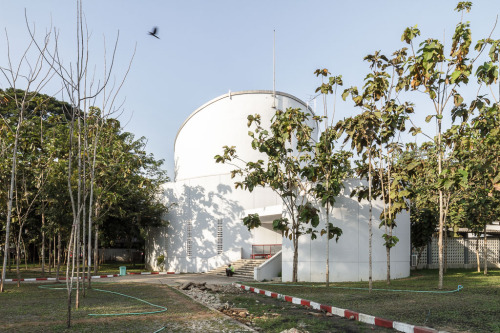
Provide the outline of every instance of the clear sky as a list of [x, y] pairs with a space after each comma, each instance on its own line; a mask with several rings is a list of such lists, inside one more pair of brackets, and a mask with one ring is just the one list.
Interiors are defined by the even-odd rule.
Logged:
[[[91, 63], [102, 64], [104, 36], [110, 48], [119, 31], [119, 44], [114, 73], [118, 79], [123, 75], [135, 48], [137, 47], [131, 70], [120, 95], [124, 103], [120, 119], [125, 130], [148, 139], [147, 151], [164, 160], [169, 176], [173, 177], [173, 161], [174, 141], [178, 128], [191, 113], [206, 102], [228, 92], [255, 89], [271, 90], [273, 86], [273, 30], [276, 30], [276, 89], [293, 95], [307, 102], [321, 81], [313, 75], [314, 69], [327, 67], [333, 74], [343, 76], [344, 86], [361, 85], [368, 68], [362, 60], [364, 56], [378, 49], [387, 54], [404, 46], [399, 38], [406, 27], [418, 24], [423, 37], [446, 38], [447, 44], [461, 15], [453, 11], [458, 1], [440, 0], [379, 0], [348, 1], [326, 0], [256, 0], [248, 1], [226, 0], [139, 1], [123, 0], [86, 0], [83, 4], [91, 41]], [[26, 9], [29, 24], [36, 26], [38, 34], [53, 26], [58, 29], [61, 57], [68, 63], [75, 58], [76, 1], [64, 0], [0, 0], [0, 26], [8, 32], [12, 55], [25, 49], [29, 41], [24, 14]], [[473, 41], [488, 36], [500, 11], [500, 0], [481, 0], [474, 3], [472, 12], [464, 19], [471, 21]], [[336, 119], [346, 117], [356, 112], [351, 103], [338, 103]], [[4, 30], [0, 36], [0, 65], [6, 65], [7, 46]], [[159, 27], [158, 39], [147, 35], [154, 25]], [[418, 109], [416, 119], [423, 119], [430, 112]], [[49, 86], [44, 93], [53, 94], [55, 89]], [[493, 33], [492, 38], [499, 39], [498, 27]], [[0, 77], [0, 88], [7, 88], [4, 80]]]

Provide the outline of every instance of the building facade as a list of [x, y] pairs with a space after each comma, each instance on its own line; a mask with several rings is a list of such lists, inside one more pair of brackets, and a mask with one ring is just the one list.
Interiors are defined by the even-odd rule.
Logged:
[[[164, 185], [164, 198], [171, 207], [166, 217], [169, 222], [168, 227], [151, 229], [146, 245], [146, 263], [152, 269], [180, 272], [206, 272], [242, 258], [249, 258], [263, 253], [276, 252], [281, 248], [279, 255], [283, 281], [291, 280], [293, 250], [290, 241], [272, 229], [272, 221], [285, 214], [280, 197], [268, 188], [257, 188], [251, 193], [241, 189], [235, 189], [230, 173], [235, 165], [215, 163], [214, 156], [223, 152], [223, 146], [235, 146], [239, 157], [245, 161], [265, 160], [265, 155], [251, 148], [251, 139], [248, 135], [247, 116], [260, 113], [262, 124], [270, 123], [276, 109], [299, 108], [313, 113], [303, 101], [287, 93], [257, 90], [229, 93], [210, 101], [199, 108], [188, 117], [179, 130], [175, 142], [175, 181]], [[357, 179], [346, 182], [345, 194], [340, 196], [333, 215], [333, 223], [342, 228], [344, 233], [337, 243], [330, 241], [331, 281], [355, 281], [367, 279], [368, 259], [367, 241], [368, 237], [367, 217], [368, 203], [349, 198], [350, 190], [361, 183]], [[299, 240], [299, 281], [324, 281], [325, 271], [326, 241], [320, 237], [312, 242], [306, 234]], [[409, 217], [405, 215], [400, 218], [395, 234], [401, 241], [392, 251], [391, 263], [394, 277], [409, 276], [410, 264]], [[373, 215], [374, 247], [374, 279], [385, 278], [385, 249], [382, 245], [382, 231], [377, 220], [381, 207], [375, 203]], [[242, 224], [242, 217], [258, 212], [263, 226], [250, 231]], [[166, 259], [160, 268], [157, 260], [161, 256]], [[315, 122], [311, 119], [309, 126], [317, 128]]]

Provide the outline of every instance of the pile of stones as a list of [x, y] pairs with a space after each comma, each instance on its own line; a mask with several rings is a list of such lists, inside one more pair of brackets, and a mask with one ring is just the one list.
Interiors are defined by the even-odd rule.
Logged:
[[[206, 282], [201, 283], [187, 282], [178, 287], [181, 291], [196, 301], [205, 305], [208, 307], [223, 313], [248, 326], [251, 330], [260, 331], [259, 327], [255, 326], [253, 322], [257, 317], [249, 313], [248, 309], [231, 307], [228, 303], [222, 303], [219, 297], [219, 295], [227, 293], [235, 294], [236, 293], [244, 293], [245, 291], [240, 288], [237, 288], [231, 285], [207, 285]], [[307, 333], [307, 331], [295, 328], [281, 332], [282, 333]], [[274, 313], [270, 313], [263, 316], [266, 317], [279, 316], [279, 314]], [[314, 315], [318, 315], [316, 312]]]

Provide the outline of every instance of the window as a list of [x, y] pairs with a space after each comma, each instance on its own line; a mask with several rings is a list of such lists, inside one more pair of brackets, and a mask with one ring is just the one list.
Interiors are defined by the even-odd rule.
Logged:
[[186, 253], [188, 258], [192, 258], [192, 222], [188, 222], [187, 224], [186, 231]]
[[222, 254], [223, 250], [223, 224], [222, 219], [219, 219], [217, 222], [217, 254]]

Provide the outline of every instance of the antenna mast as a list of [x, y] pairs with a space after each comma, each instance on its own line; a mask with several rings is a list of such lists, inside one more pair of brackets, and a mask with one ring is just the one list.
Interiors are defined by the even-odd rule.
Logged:
[[273, 106], [271, 107], [276, 108], [275, 102], [276, 98], [275, 81], [275, 30], [273, 30], [273, 67]]

